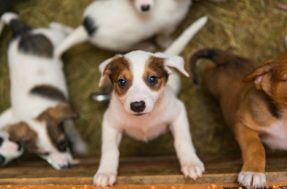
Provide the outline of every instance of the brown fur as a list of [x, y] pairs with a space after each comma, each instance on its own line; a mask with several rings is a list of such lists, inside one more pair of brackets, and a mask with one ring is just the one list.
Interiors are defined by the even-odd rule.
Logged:
[[[109, 77], [113, 85], [114, 91], [115, 91], [117, 95], [122, 96], [126, 93], [132, 84], [132, 80], [133, 76], [129, 68], [129, 64], [127, 60], [124, 57], [120, 56], [115, 58], [114, 58], [111, 63], [107, 66], [103, 73], [104, 77]], [[123, 88], [119, 87], [118, 83], [119, 79], [126, 79], [127, 81], [127, 85]]]
[[38, 137], [35, 131], [32, 130], [26, 123], [22, 122], [6, 127], [5, 130], [8, 134], [9, 133], [10, 140], [16, 142], [21, 142], [25, 145], [25, 149], [31, 152], [34, 152], [38, 150], [37, 145], [36, 145]]
[[[167, 82], [168, 78], [168, 74], [164, 68], [164, 59], [155, 57], [151, 57], [145, 69], [145, 72], [143, 78], [148, 87], [155, 91], [156, 91], [160, 90]], [[156, 77], [158, 80], [156, 84], [154, 85], [150, 85], [147, 81], [148, 77], [150, 77], [151, 76], [156, 76]]]
[[52, 144], [57, 148], [59, 143], [65, 140], [64, 124], [65, 121], [76, 118], [77, 114], [73, 112], [69, 104], [65, 103], [62, 103], [57, 106], [52, 108], [50, 108], [44, 112], [37, 118], [39, 121], [43, 121], [46, 122], [48, 134], [50, 139], [51, 139]]
[[[192, 57], [191, 62], [192, 72], [195, 72], [195, 66], [197, 58], [207, 58], [213, 60], [217, 65], [210, 66], [204, 71], [203, 81], [209, 92], [218, 99], [226, 123], [231, 126], [241, 149], [243, 161], [242, 171], [255, 172], [264, 172], [265, 168], [265, 150], [260, 138], [263, 133], [261, 132], [264, 127], [268, 127], [277, 120], [281, 119], [282, 113], [287, 107], [287, 87], [286, 83], [287, 77], [287, 54], [278, 60], [265, 63], [254, 70], [257, 63], [250, 60], [241, 58], [220, 50], [208, 49], [210, 50], [203, 50], [198, 52]], [[252, 83], [245, 81], [253, 81]]]

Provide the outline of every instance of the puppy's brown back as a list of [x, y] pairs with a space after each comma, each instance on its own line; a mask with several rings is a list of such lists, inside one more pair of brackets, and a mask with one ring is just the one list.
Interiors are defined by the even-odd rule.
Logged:
[[236, 112], [238, 108], [240, 100], [244, 98], [244, 96], [248, 91], [253, 90], [252, 84], [243, 82], [242, 80], [244, 76], [251, 72], [256, 67], [256, 63], [250, 60], [243, 58], [237, 56], [225, 51], [214, 49], [204, 49], [196, 52], [191, 58], [190, 63], [190, 67], [192, 74], [194, 83], [197, 83], [196, 66], [197, 60], [202, 58], [210, 60], [214, 63], [214, 65], [210, 65], [205, 68], [203, 73], [202, 82], [203, 84], [212, 95], [219, 100], [223, 114], [229, 124], [234, 121]]

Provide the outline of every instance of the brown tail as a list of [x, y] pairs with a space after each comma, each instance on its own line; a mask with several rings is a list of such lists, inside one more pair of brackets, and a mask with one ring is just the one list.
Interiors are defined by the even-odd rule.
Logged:
[[192, 75], [193, 82], [196, 84], [198, 83], [198, 80], [196, 72], [196, 68], [197, 60], [202, 58], [211, 60], [212, 61], [217, 65], [221, 65], [225, 64], [229, 62], [239, 62], [235, 60], [239, 60], [243, 59], [239, 57], [232, 54], [227, 51], [225, 51], [217, 49], [207, 48], [208, 49], [203, 49], [198, 51], [194, 53], [190, 60], [190, 64], [189, 62], [190, 67], [190, 71]]

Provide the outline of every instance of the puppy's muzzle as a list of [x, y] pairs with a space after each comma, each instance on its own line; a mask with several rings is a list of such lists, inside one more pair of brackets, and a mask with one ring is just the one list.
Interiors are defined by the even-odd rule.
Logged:
[[151, 7], [150, 5], [146, 4], [147, 5], [142, 5], [141, 8], [142, 11], [145, 12], [149, 11]]
[[141, 113], [145, 110], [146, 106], [144, 101], [139, 101], [135, 102], [132, 102], [130, 105], [131, 110], [135, 112], [136, 113]]

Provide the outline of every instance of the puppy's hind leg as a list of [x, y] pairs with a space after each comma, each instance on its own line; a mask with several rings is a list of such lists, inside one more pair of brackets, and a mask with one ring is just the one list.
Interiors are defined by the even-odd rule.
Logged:
[[67, 120], [69, 121], [65, 121], [64, 125], [64, 129], [67, 137], [68, 139], [71, 143], [72, 147], [72, 151], [77, 154], [79, 155], [83, 155], [87, 154], [87, 145], [82, 138], [75, 127], [74, 122], [71, 120]]
[[182, 102], [180, 102], [180, 108], [178, 112], [178, 116], [175, 121], [171, 124], [171, 131], [174, 137], [174, 144], [177, 155], [180, 162], [181, 168], [181, 170], [186, 177], [189, 177], [195, 180], [196, 179], [201, 176], [205, 169], [203, 164], [196, 154], [195, 149], [193, 145], [189, 129], [189, 125], [185, 108]]
[[235, 129], [236, 138], [240, 146], [243, 160], [243, 166], [240, 173], [238, 177], [238, 182], [242, 185], [246, 187], [261, 188], [265, 186], [266, 184], [266, 177], [264, 172], [265, 170], [265, 151], [264, 147], [261, 142], [258, 134], [256, 131], [252, 130], [245, 126], [241, 124], [236, 124]]

